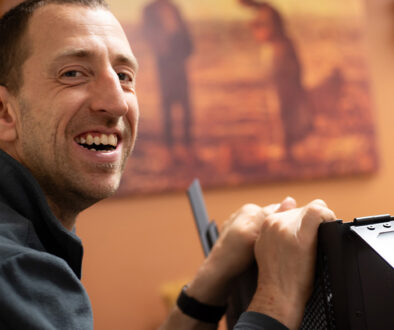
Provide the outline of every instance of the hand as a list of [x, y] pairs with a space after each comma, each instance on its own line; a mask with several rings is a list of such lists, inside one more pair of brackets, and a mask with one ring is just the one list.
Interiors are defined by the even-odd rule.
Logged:
[[[232, 279], [245, 270], [249, 266], [253, 259], [255, 242], [259, 234], [261, 226], [266, 217], [277, 212], [288, 210], [297, 206], [293, 198], [287, 198], [280, 204], [273, 204], [263, 208], [256, 205], [250, 204], [243, 206], [240, 210], [233, 214], [225, 224], [218, 240], [215, 244], [209, 256], [205, 259], [196, 276], [187, 289], [185, 293], [203, 303], [213, 305], [222, 306], [226, 304]], [[176, 305], [169, 317], [160, 329], [197, 329], [212, 330], [217, 329], [217, 324], [206, 323], [195, 319], [183, 314]]]
[[229, 286], [234, 278], [248, 268], [254, 259], [254, 247], [256, 239], [258, 238], [261, 226], [266, 217], [277, 212], [282, 212], [295, 207], [296, 203], [294, 199], [287, 197], [279, 204], [272, 204], [262, 208], [254, 204], [247, 204], [230, 216], [229, 220], [226, 221], [220, 235], [211, 252], [199, 270], [196, 277], [187, 290], [187, 293], [191, 296], [202, 302], [217, 305], [224, 305], [227, 300]]
[[259, 270], [257, 290], [248, 310], [264, 313], [278, 320], [291, 329], [297, 329], [301, 323], [305, 305], [312, 291], [317, 243], [317, 233], [320, 223], [336, 219], [335, 215], [322, 200], [316, 200], [302, 208], [293, 209], [281, 213], [277, 213], [267, 216], [261, 227], [260, 235], [255, 244], [255, 254]]
[[214, 247], [209, 258], [217, 260], [214, 264], [222, 269], [229, 279], [234, 278], [248, 268], [254, 259], [254, 246], [256, 241], [259, 236], [261, 227], [266, 217], [277, 212], [282, 212], [296, 207], [296, 203], [294, 199], [287, 197], [279, 204], [272, 204], [265, 207], [260, 207], [254, 204], [247, 204], [231, 215], [229, 219], [224, 223], [222, 231], [219, 238]]

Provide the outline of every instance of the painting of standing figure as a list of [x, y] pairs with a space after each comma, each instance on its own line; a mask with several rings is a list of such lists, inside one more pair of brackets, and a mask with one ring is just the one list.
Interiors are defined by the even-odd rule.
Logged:
[[284, 21], [279, 11], [267, 2], [260, 2], [253, 0], [240, 0], [241, 4], [248, 6], [255, 11], [255, 16], [251, 22], [251, 31], [257, 42], [261, 44], [260, 50], [263, 55], [264, 49], [268, 50], [265, 57], [262, 56], [262, 61], [266, 60], [265, 65], [269, 68], [266, 80], [271, 82], [277, 94], [279, 111], [283, 127], [284, 139], [284, 146], [286, 157], [290, 162], [293, 159], [292, 154], [292, 146], [308, 134], [312, 128], [312, 113], [311, 105], [308, 101], [308, 96], [302, 82], [302, 65], [299, 60], [294, 44], [286, 30]]
[[172, 148], [174, 144], [172, 117], [172, 109], [177, 103], [183, 111], [183, 137], [181, 140], [186, 146], [190, 146], [192, 139], [191, 133], [192, 117], [191, 103], [190, 99], [186, 63], [193, 50], [193, 44], [188, 29], [187, 25], [176, 5], [169, 0], [155, 0], [145, 7], [143, 13], [143, 26], [144, 36], [151, 48], [152, 54], [155, 58], [158, 81], [160, 92], [161, 107], [163, 112], [162, 119], [164, 129], [164, 139], [168, 147]]
[[[129, 11], [119, 11], [118, 15], [129, 37], [140, 65], [137, 81], [137, 90], [141, 111], [141, 123], [133, 161], [129, 162], [119, 194], [160, 192], [185, 189], [194, 177], [198, 177], [205, 187], [226, 186], [273, 181], [313, 179], [323, 177], [372, 173], [379, 167], [375, 138], [373, 105], [364, 40], [364, 9], [362, 0], [305, 0], [301, 2], [282, 0], [261, 1], [257, 0], [203, 0], [196, 2], [181, 0], [140, 0], [129, 4]], [[117, 0], [111, 0], [110, 4], [116, 13]]]

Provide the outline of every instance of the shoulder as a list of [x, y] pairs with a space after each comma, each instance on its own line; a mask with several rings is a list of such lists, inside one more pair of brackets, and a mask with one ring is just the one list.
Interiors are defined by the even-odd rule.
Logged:
[[8, 258], [0, 264], [0, 307], [0, 324], [7, 323], [7, 328], [24, 329], [92, 329], [92, 315], [90, 302], [86, 292], [78, 278], [63, 259], [42, 251], [26, 250]]
[[54, 274], [63, 280], [67, 277], [74, 280], [78, 283], [80, 282], [65, 260], [53, 254], [46, 252], [40, 240], [37, 235], [32, 222], [0, 202], [0, 282], [10, 276], [9, 280], [14, 284], [17, 282], [11, 278], [22, 280], [21, 275], [27, 276], [38, 281], [42, 278], [46, 280]]

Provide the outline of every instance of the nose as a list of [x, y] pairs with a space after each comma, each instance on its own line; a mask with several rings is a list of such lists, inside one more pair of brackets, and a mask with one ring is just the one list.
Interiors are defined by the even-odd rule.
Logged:
[[92, 86], [91, 110], [96, 111], [104, 112], [110, 114], [115, 117], [120, 117], [126, 115], [129, 109], [127, 101], [126, 93], [123, 89], [120, 83], [117, 73], [111, 68], [110, 68], [96, 75], [95, 83]]

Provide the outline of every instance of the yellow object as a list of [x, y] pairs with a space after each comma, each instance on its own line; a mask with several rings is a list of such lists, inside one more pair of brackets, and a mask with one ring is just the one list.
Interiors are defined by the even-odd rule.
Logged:
[[163, 300], [166, 307], [168, 311], [172, 310], [176, 303], [176, 301], [182, 289], [186, 284], [190, 282], [190, 280], [186, 279], [181, 279], [183, 280], [178, 280], [162, 284], [159, 290], [160, 291], [160, 295]]

